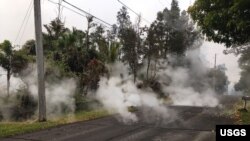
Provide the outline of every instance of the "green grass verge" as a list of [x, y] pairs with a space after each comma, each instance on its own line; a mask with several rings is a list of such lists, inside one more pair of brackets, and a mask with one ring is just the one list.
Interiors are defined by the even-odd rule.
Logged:
[[250, 112], [248, 109], [248, 112], [242, 112], [244, 111], [240, 112], [241, 121], [241, 124], [250, 124]]
[[250, 124], [250, 101], [248, 101], [247, 105], [247, 109], [248, 111], [243, 110], [243, 104], [245, 103], [241, 102], [237, 103], [235, 107], [236, 107], [235, 113], [235, 117], [237, 120], [237, 124]]
[[5, 137], [7, 137], [20, 134], [28, 133], [36, 131], [43, 129], [54, 127], [60, 125], [69, 124], [67, 123], [72, 123], [80, 121], [85, 121], [103, 117], [107, 116], [108, 114], [106, 111], [102, 110], [94, 110], [96, 111], [83, 112], [79, 112], [73, 115], [68, 115], [62, 118], [58, 118], [50, 119], [49, 121], [45, 122], [30, 121], [22, 122], [0, 122], [0, 138]]

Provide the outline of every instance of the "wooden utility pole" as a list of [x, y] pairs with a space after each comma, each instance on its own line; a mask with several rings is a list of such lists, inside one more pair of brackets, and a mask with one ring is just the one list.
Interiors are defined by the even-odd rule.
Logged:
[[44, 60], [43, 51], [42, 34], [41, 15], [41, 11], [40, 0], [34, 0], [34, 11], [35, 29], [36, 47], [36, 61], [37, 65], [38, 83], [38, 97], [39, 115], [39, 122], [46, 121], [46, 104], [45, 93], [44, 74]]

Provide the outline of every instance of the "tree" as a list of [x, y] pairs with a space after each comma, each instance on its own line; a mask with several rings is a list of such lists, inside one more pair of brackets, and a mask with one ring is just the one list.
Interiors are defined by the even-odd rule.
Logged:
[[65, 28], [64, 23], [59, 19], [61, 18], [57, 18], [53, 20], [47, 25], [44, 25], [44, 26], [48, 33], [48, 36], [52, 39], [57, 39], [69, 29]]
[[[147, 67], [146, 76], [147, 82], [149, 79], [149, 73], [151, 66], [152, 59], [155, 59], [155, 64], [156, 66], [156, 61], [160, 55], [166, 57], [166, 55], [163, 55], [162, 50], [166, 51], [165, 46], [165, 41], [167, 41], [163, 39], [165, 35], [164, 34], [164, 27], [162, 23], [159, 24], [156, 20], [155, 22], [153, 22], [148, 30], [146, 41], [146, 44], [144, 48], [144, 58], [148, 59], [147, 60]], [[158, 13], [158, 15], [160, 14], [162, 13]], [[159, 29], [162, 28], [162, 30]], [[165, 54], [165, 52], [163, 53]]]
[[189, 7], [188, 11], [193, 19], [198, 25], [201, 29], [202, 33], [206, 35], [206, 36], [209, 41], [213, 40], [214, 42], [221, 43], [225, 43], [226, 46], [229, 47], [235, 44], [240, 45], [246, 43], [250, 41], [250, 28], [249, 24], [250, 20], [250, 12], [249, 8], [250, 2], [249, 0], [196, 0], [193, 5]]
[[250, 48], [246, 49], [243, 53], [242, 51], [241, 58], [240, 56], [238, 63], [239, 61], [239, 65], [242, 71], [241, 72], [241, 76], [239, 82], [235, 84], [235, 90], [237, 91], [241, 91], [245, 94], [249, 95], [250, 93]]
[[35, 40], [31, 39], [31, 40], [26, 41], [24, 45], [22, 47], [22, 51], [23, 49], [26, 53], [27, 52], [28, 55], [32, 55], [35, 56], [36, 54]]
[[44, 26], [47, 31], [47, 33], [43, 33], [44, 43], [44, 49], [45, 55], [49, 54], [47, 53], [51, 51], [59, 50], [60, 46], [58, 45], [58, 41], [63, 35], [69, 31], [69, 29], [65, 27], [64, 23], [58, 18], [57, 18], [53, 20], [47, 25], [44, 25]]
[[180, 9], [176, 0], [172, 0], [171, 7], [169, 11], [166, 7], [163, 12], [165, 25], [166, 34], [168, 35], [167, 40], [167, 45], [168, 53], [170, 53], [176, 55], [181, 56], [185, 55], [186, 50], [187, 50], [195, 46], [195, 47], [199, 47], [201, 45], [199, 44], [195, 45], [195, 43], [200, 42], [201, 37], [200, 32], [196, 29], [194, 24], [190, 18], [189, 17], [186, 11], [184, 11], [180, 12]]
[[217, 67], [219, 68], [209, 70], [207, 75], [209, 82], [207, 83], [211, 85], [209, 86], [214, 89], [217, 94], [225, 94], [223, 93], [227, 92], [229, 83], [228, 78], [225, 72], [225, 69], [223, 67], [219, 66]]
[[151, 34], [155, 34], [153, 35], [149, 35], [149, 32], [148, 34], [150, 37], [146, 40], [150, 40], [150, 38], [156, 38], [154, 39], [153, 39], [155, 43], [155, 48], [157, 48], [159, 57], [163, 57], [166, 60], [168, 55], [176, 55], [180, 57], [182, 56], [182, 57], [186, 55], [186, 50], [187, 50], [194, 47], [199, 47], [200, 45], [201, 44], [196, 44], [201, 42], [201, 37], [200, 32], [196, 29], [194, 24], [190, 18], [186, 11], [184, 11], [180, 12], [180, 9], [178, 5], [178, 1], [174, 0], [172, 0], [171, 7], [170, 9], [166, 8], [164, 10], [157, 13], [157, 17], [155, 21], [151, 24], [150, 29]]
[[86, 40], [85, 41], [87, 50], [89, 50], [90, 46], [91, 41], [90, 43], [90, 36], [89, 38], [90, 34], [90, 29], [96, 26], [95, 22], [94, 24], [93, 22], [93, 18], [95, 17], [91, 16], [87, 16], [87, 25], [86, 36]]
[[0, 66], [4, 68], [6, 70], [7, 74], [7, 94], [9, 97], [10, 80], [11, 76], [13, 73], [17, 73], [21, 71], [22, 69], [26, 67], [28, 62], [28, 58], [25, 56], [25, 52], [21, 51], [19, 51], [13, 50], [13, 48], [10, 42], [11, 41], [5, 40], [4, 42], [0, 44]]
[[[249, 43], [250, 39], [250, 34], [249, 36], [250, 28], [249, 24], [250, 20], [249, 18], [250, 14], [249, 8], [250, 2], [249, 0], [229, 0], [225, 1], [225, 0], [218, 1], [212, 0], [206, 1], [200, 0], [196, 0], [193, 6], [189, 7], [188, 11], [191, 15], [191, 16], [201, 29], [202, 33], [206, 35], [207, 39], [219, 43], [224, 43], [227, 47], [231, 47]], [[241, 55], [239, 62], [240, 68], [242, 69], [240, 81], [235, 85], [235, 90], [239, 91], [243, 91], [243, 93], [249, 93], [249, 76], [250, 72], [249, 67], [249, 49], [246, 49]]]
[[[123, 62], [128, 63], [129, 66], [131, 71], [134, 76], [134, 83], [136, 80], [138, 67], [139, 51], [140, 45], [139, 41], [140, 41], [138, 34], [138, 30], [136, 31], [134, 27], [132, 27], [132, 24], [126, 8], [125, 7], [121, 7], [123, 8], [118, 12], [117, 18], [118, 26], [118, 37], [120, 40], [122, 46], [121, 49], [123, 54], [122, 59]], [[138, 28], [138, 24], [137, 27]]]
[[248, 66], [244, 68], [241, 72], [241, 76], [239, 82], [238, 80], [238, 84], [237, 82], [234, 87], [236, 91], [240, 91], [244, 93], [242, 94], [249, 95], [250, 95], [250, 67]]
[[105, 53], [107, 63], [113, 63], [119, 59], [120, 59], [120, 49], [121, 45], [117, 37], [117, 29], [118, 27], [114, 24], [111, 29], [107, 31], [107, 37], [108, 49], [105, 49], [108, 51], [101, 51], [100, 49], [100, 53], [105, 52], [106, 54]]

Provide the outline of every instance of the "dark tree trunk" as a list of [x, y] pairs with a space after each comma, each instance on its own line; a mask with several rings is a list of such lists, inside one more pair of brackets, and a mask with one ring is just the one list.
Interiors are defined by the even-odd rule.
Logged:
[[10, 90], [10, 81], [11, 75], [10, 70], [7, 70], [7, 97], [9, 97], [10, 93], [9, 88]]
[[147, 82], [149, 79], [149, 70], [151, 61], [150, 56], [149, 54], [148, 56], [147, 69], [146, 76]]
[[137, 72], [136, 74], [136, 69], [134, 67], [134, 73], [133, 71], [134, 75], [134, 84], [136, 82]]

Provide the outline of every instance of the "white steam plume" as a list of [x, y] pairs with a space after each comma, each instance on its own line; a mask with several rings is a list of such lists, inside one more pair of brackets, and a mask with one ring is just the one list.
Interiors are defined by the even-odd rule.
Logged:
[[[52, 83], [45, 82], [46, 92], [45, 90], [46, 98], [47, 114], [50, 116], [59, 116], [65, 112], [71, 113], [75, 111], [75, 102], [74, 95], [76, 88], [76, 81], [72, 78], [64, 78], [58, 82]], [[34, 96], [37, 101], [38, 97], [38, 93], [37, 95], [38, 90], [37, 81], [37, 73], [36, 69], [31, 69], [31, 72], [29, 72], [29, 75], [23, 78], [23, 80], [26, 84], [28, 87], [29, 92]]]
[[113, 75], [108, 79], [106, 78], [101, 78], [100, 82], [100, 86], [96, 93], [96, 97], [104, 106], [108, 111], [117, 113], [122, 117], [122, 121], [126, 123], [129, 123], [138, 121], [138, 116], [134, 113], [129, 111], [127, 107], [132, 106], [143, 108], [150, 109], [151, 113], [144, 113], [142, 114], [147, 114], [156, 115], [157, 117], [166, 118], [168, 117], [168, 110], [157, 97], [153, 92], [153, 91], [149, 89], [145, 90], [138, 89], [128, 74], [125, 70], [128, 68], [121, 63], [116, 63], [112, 69], [115, 72], [111, 74]]
[[[76, 88], [76, 81], [72, 78], [64, 78], [59, 81], [55, 82], [45, 82], [46, 92], [45, 90], [46, 98], [47, 113], [49, 117], [54, 117], [59, 116], [65, 113], [73, 113], [75, 110], [75, 102], [74, 95]], [[27, 88], [31, 95], [34, 97], [35, 101], [39, 100], [38, 99], [38, 95], [37, 78], [36, 64], [29, 64], [29, 66], [22, 72], [23, 76], [21, 78], [17, 76], [11, 78], [10, 96], [8, 101], [6, 104], [6, 96], [5, 92], [0, 92], [0, 117], [2, 113], [4, 120], [9, 120], [10, 118], [11, 112], [10, 108], [14, 106], [15, 102], [15, 97], [18, 91], [17, 90], [21, 88]], [[1, 90], [5, 91], [6, 87], [1, 87]]]
[[[187, 55], [184, 59], [184, 61], [187, 61], [189, 66], [181, 65], [173, 65], [178, 58], [171, 57], [167, 60], [158, 60], [157, 69], [157, 75], [155, 79], [161, 84], [161, 88], [164, 93], [164, 95], [169, 97], [173, 105], [200, 106], [204, 106], [213, 107], [218, 106], [219, 102], [213, 90], [206, 80], [206, 75], [210, 68], [207, 67], [199, 55], [199, 49], [194, 49], [196, 50], [188, 51]], [[111, 76], [108, 78], [101, 78], [100, 82], [100, 86], [96, 93], [96, 97], [104, 106], [108, 111], [115, 112], [119, 114], [122, 118], [122, 121], [127, 123], [130, 122], [135, 122], [139, 120], [136, 114], [129, 112], [128, 107], [131, 106], [140, 107], [138, 108], [148, 112], [143, 112], [143, 114], [147, 115], [143, 117], [153, 117], [150, 115], [156, 115], [155, 118], [170, 119], [176, 113], [169, 113], [173, 111], [171, 111], [166, 108], [166, 104], [162, 104], [164, 100], [158, 98], [156, 93], [153, 92], [151, 88], [138, 89], [134, 83], [131, 75], [128, 75], [128, 66], [118, 62], [109, 67], [111, 71]], [[139, 73], [146, 75], [146, 70], [145, 65]], [[149, 111], [144, 109], [153, 109]]]

